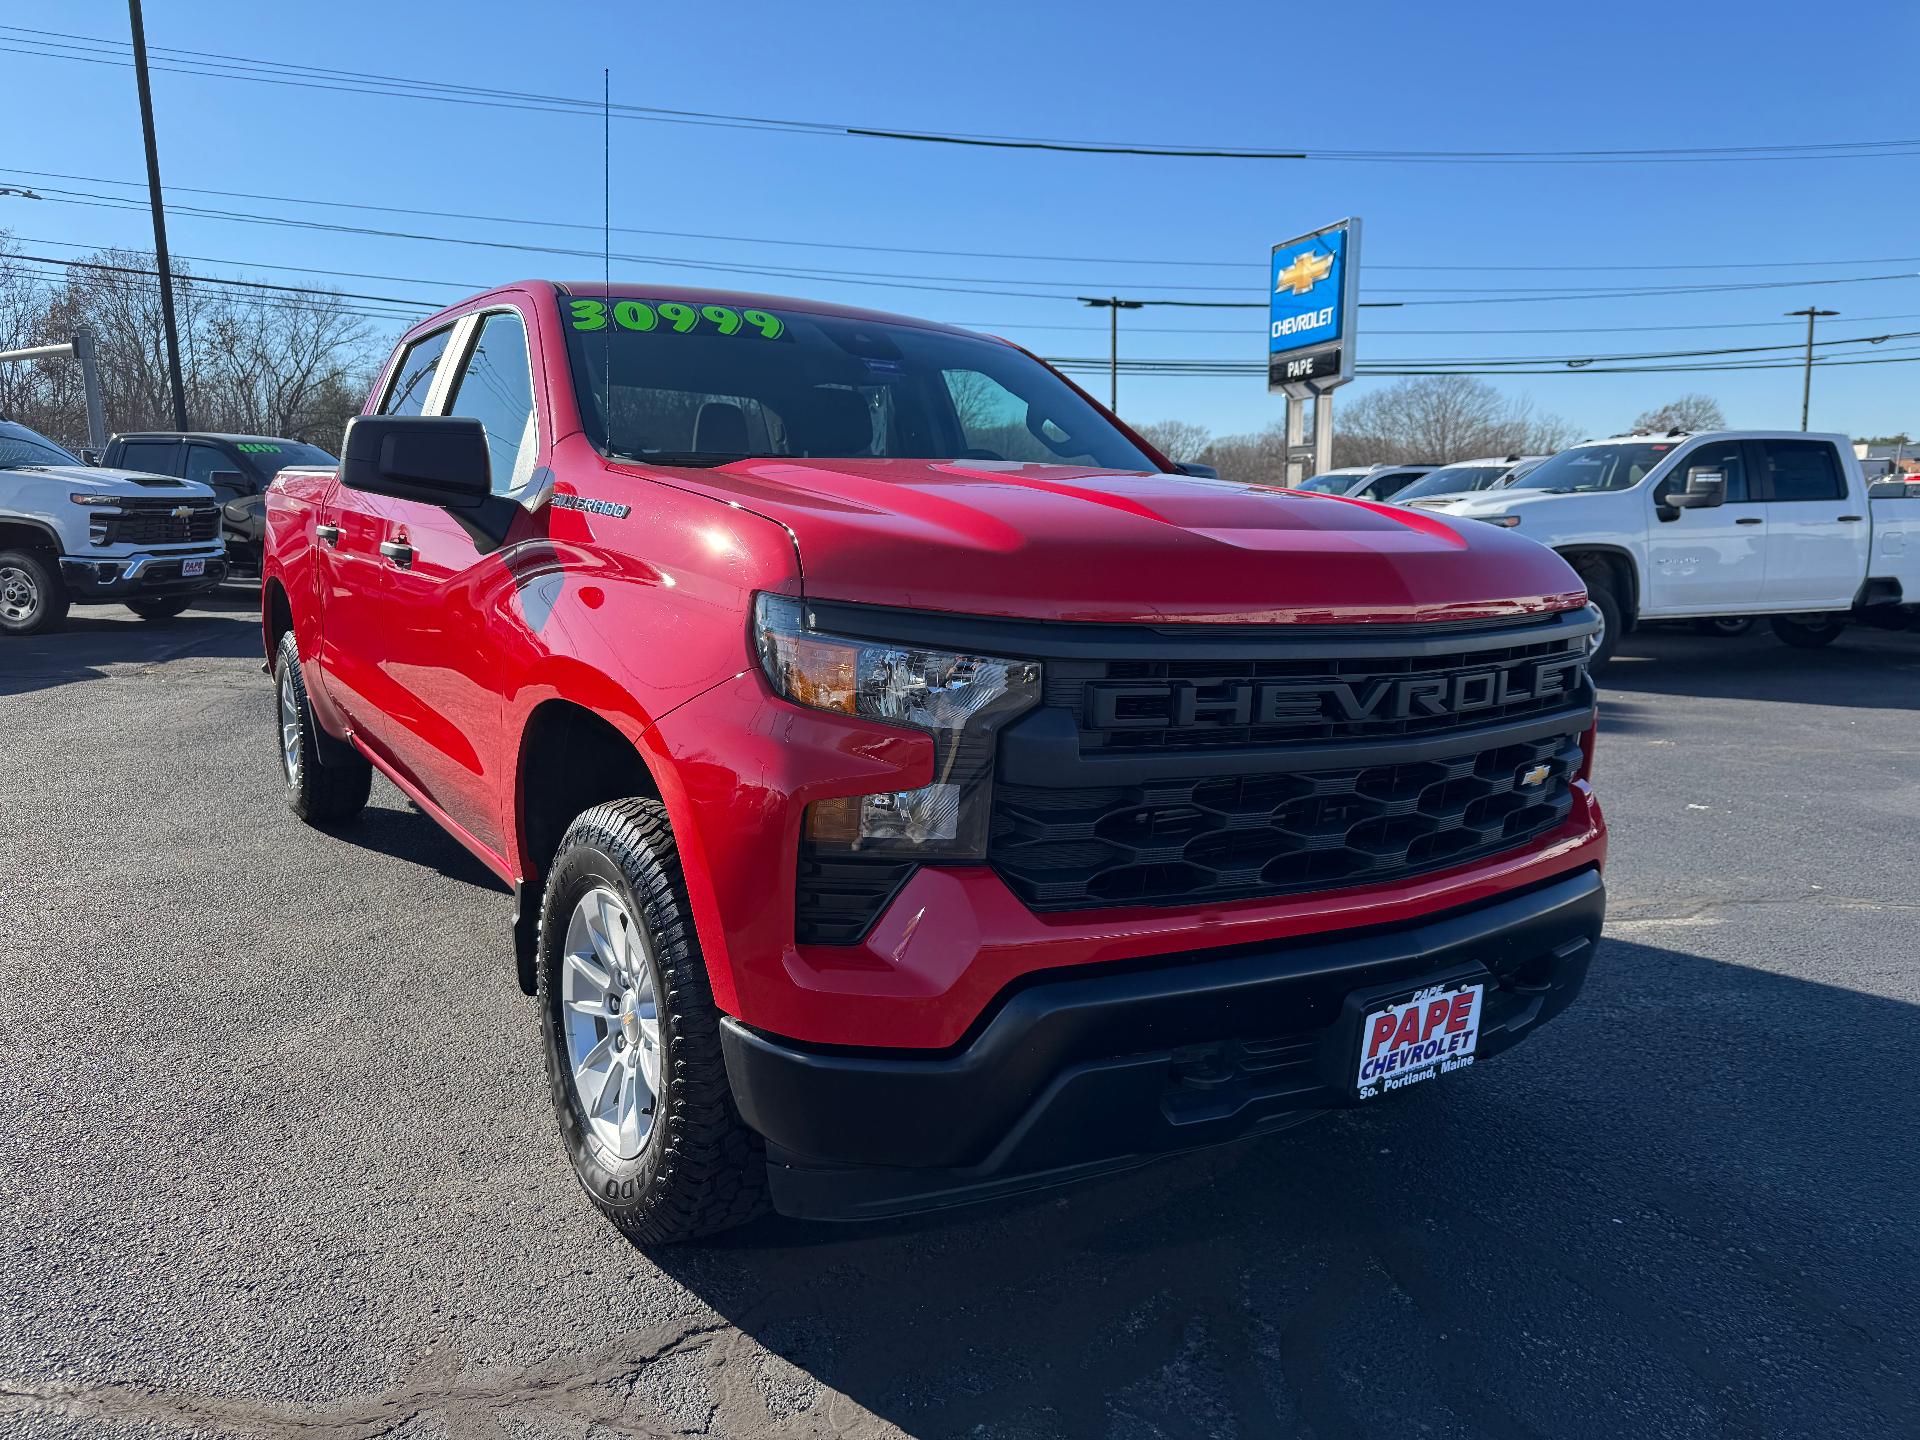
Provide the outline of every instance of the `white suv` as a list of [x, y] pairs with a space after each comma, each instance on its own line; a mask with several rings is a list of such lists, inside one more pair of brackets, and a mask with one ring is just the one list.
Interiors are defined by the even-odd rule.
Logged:
[[0, 420], [0, 635], [27, 635], [59, 625], [72, 603], [121, 602], [146, 619], [168, 619], [185, 609], [193, 595], [218, 585], [227, 570], [218, 504], [207, 486], [171, 477], [92, 467], [26, 427]]

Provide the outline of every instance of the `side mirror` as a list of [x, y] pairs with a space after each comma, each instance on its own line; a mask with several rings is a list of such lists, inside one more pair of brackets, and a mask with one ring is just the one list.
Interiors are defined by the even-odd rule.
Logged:
[[206, 483], [216, 490], [227, 490], [243, 493], [252, 490], [252, 484], [242, 472], [235, 470], [217, 470], [209, 475]]
[[1176, 462], [1175, 467], [1176, 473], [1199, 478], [1220, 478], [1218, 469], [1214, 466], [1193, 462]]
[[489, 454], [483, 423], [470, 417], [364, 416], [351, 420], [347, 426], [340, 468], [340, 482], [351, 489], [435, 505], [453, 511], [478, 511], [492, 495]]
[[1722, 506], [1726, 499], [1727, 476], [1723, 470], [1701, 466], [1688, 469], [1686, 488], [1673, 491], [1664, 499], [1667, 505], [1680, 509], [1702, 509]]

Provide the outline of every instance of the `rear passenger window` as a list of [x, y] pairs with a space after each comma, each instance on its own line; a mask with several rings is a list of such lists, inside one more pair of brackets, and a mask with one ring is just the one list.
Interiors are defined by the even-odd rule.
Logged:
[[414, 342], [405, 349], [379, 413], [398, 416], [418, 415], [422, 413], [436, 372], [451, 335], [450, 327]]
[[1778, 502], [1840, 500], [1846, 497], [1844, 482], [1832, 444], [1818, 441], [1768, 440], [1760, 443], [1767, 463], [1768, 499]]
[[446, 414], [478, 418], [484, 425], [491, 458], [492, 489], [497, 493], [512, 493], [525, 484], [532, 474], [537, 446], [535, 414], [526, 331], [517, 311], [499, 311], [485, 316], [468, 362], [458, 381]]

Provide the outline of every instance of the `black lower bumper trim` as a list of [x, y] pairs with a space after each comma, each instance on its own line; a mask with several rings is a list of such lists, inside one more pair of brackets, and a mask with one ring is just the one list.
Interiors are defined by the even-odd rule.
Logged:
[[785, 1214], [817, 1219], [860, 1219], [946, 1207], [1124, 1168], [1158, 1156], [1279, 1130], [1356, 1099], [1352, 1071], [1357, 1044], [1355, 992], [1389, 991], [1444, 981], [1483, 981], [1488, 985], [1477, 1056], [1497, 1055], [1565, 1008], [1577, 996], [1601, 930], [1605, 886], [1590, 869], [1525, 893], [1419, 923], [1332, 938], [1158, 958], [1151, 967], [1114, 967], [1038, 981], [1012, 993], [972, 1040], [954, 1052], [920, 1057], [813, 1049], [723, 1020], [722, 1043], [731, 1084], [743, 1118], [766, 1139], [774, 1203]]

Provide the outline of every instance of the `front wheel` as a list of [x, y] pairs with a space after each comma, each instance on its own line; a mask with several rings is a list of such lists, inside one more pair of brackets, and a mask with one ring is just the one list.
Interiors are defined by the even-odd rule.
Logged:
[[150, 621], [164, 621], [177, 617], [187, 609], [191, 602], [189, 597], [181, 596], [135, 598], [126, 602], [127, 608], [141, 618]]
[[1612, 657], [1625, 624], [1622, 609], [1605, 572], [1583, 572], [1582, 578], [1587, 582], [1590, 602], [1598, 613], [1601, 623], [1588, 642], [1588, 670], [1591, 675], [1598, 676]]
[[68, 613], [70, 600], [55, 564], [43, 553], [28, 549], [0, 550], [0, 634], [29, 635], [56, 628]]
[[1770, 625], [1776, 637], [1789, 646], [1806, 649], [1822, 648], [1832, 643], [1846, 627], [1846, 619], [1842, 616], [1797, 617], [1780, 616], [1772, 618]]
[[598, 1207], [624, 1232], [643, 1245], [692, 1240], [746, 1223], [766, 1209], [765, 1159], [760, 1139], [740, 1120], [728, 1083], [719, 1041], [719, 1019], [687, 908], [674, 839], [661, 804], [636, 797], [599, 806], [577, 817], [563, 838], [547, 879], [539, 933], [538, 987], [546, 1070], [564, 1147], [578, 1179]]

